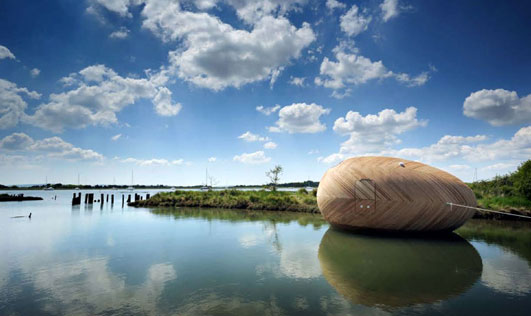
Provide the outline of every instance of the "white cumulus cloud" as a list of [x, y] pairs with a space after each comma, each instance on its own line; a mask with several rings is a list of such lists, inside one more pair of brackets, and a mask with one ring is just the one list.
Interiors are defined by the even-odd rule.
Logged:
[[7, 47], [0, 45], [0, 60], [3, 59], [7, 58], [11, 59], [15, 59], [15, 56]]
[[258, 152], [250, 153], [244, 153], [240, 155], [235, 155], [233, 158], [234, 161], [240, 162], [246, 164], [261, 164], [266, 163], [271, 161], [271, 158], [266, 156], [264, 152], [265, 151], [256, 151]]
[[115, 115], [128, 105], [134, 104], [137, 100], [145, 98], [151, 99], [157, 114], [164, 116], [177, 115], [182, 106], [178, 103], [172, 103], [170, 90], [163, 86], [167, 80], [163, 73], [148, 74], [148, 78], [140, 79], [120, 76], [113, 70], [103, 65], [93, 65], [70, 75], [61, 81], [68, 84], [69, 91], [49, 95], [49, 102], [39, 105], [33, 114], [25, 116], [25, 121], [39, 127], [56, 132], [61, 132], [66, 128], [83, 128], [89, 126], [105, 126], [119, 122]]
[[398, 4], [398, 0], [384, 0], [379, 6], [382, 12], [382, 18], [384, 22], [386, 22], [391, 19], [399, 15], [400, 11], [399, 5]]
[[485, 143], [487, 137], [483, 135], [465, 137], [461, 136], [444, 136], [436, 143], [429, 146], [417, 148], [404, 148], [397, 150], [392, 150], [384, 151], [383, 154], [404, 157], [419, 160], [426, 162], [441, 161], [446, 161], [452, 159], [461, 159], [472, 162], [481, 162], [490, 161], [498, 163], [506, 163], [505, 159], [512, 162], [531, 158], [531, 125], [518, 130], [510, 139], [502, 139], [489, 143]]
[[40, 70], [38, 68], [34, 68], [30, 71], [30, 75], [34, 78], [36, 77], [40, 74]]
[[327, 0], [326, 2], [326, 6], [329, 10], [333, 11], [335, 9], [342, 9], [346, 8], [346, 4], [343, 3], [339, 1], [335, 0]]
[[22, 120], [26, 120], [25, 111], [27, 107], [27, 104], [23, 97], [28, 97], [32, 99], [39, 99], [42, 95], [36, 92], [28, 90], [27, 88], [19, 87], [16, 84], [6, 80], [0, 79], [0, 129], [7, 129], [15, 126]]
[[335, 62], [326, 57], [323, 60], [320, 67], [320, 77], [315, 77], [315, 84], [329, 88], [334, 90], [332, 96], [339, 98], [349, 95], [350, 91], [349, 86], [364, 84], [372, 80], [380, 80], [388, 78], [393, 78], [399, 82], [411, 87], [424, 85], [429, 79], [429, 72], [424, 72], [416, 76], [412, 76], [404, 73], [396, 73], [390, 70], [384, 65], [382, 61], [374, 61], [359, 54], [357, 48], [351, 48], [352, 52], [346, 51], [350, 48], [345, 43], [342, 43], [333, 50], [336, 60]]
[[92, 161], [100, 161], [104, 159], [104, 156], [90, 149], [84, 149], [76, 147], [72, 144], [65, 141], [59, 137], [53, 137], [36, 140], [24, 133], [13, 133], [0, 140], [0, 149], [18, 152], [25, 155], [45, 154], [49, 158], [54, 158], [75, 161], [81, 160]]
[[272, 142], [268, 142], [264, 144], [264, 149], [276, 149], [278, 145], [276, 143]]
[[125, 27], [121, 27], [120, 29], [113, 32], [109, 35], [109, 38], [114, 39], [124, 39], [128, 37], [130, 31], [126, 28]]
[[402, 142], [397, 136], [411, 130], [428, 125], [426, 120], [418, 120], [416, 107], [408, 107], [404, 112], [397, 112], [393, 109], [385, 109], [381, 111], [376, 115], [371, 114], [364, 116], [358, 112], [350, 111], [343, 117], [338, 118], [335, 122], [333, 128], [335, 132], [341, 135], [348, 135], [349, 139], [341, 144], [339, 152], [328, 156], [318, 158], [318, 160], [327, 163], [333, 163], [345, 159], [346, 157], [378, 153]]
[[300, 28], [294, 27], [285, 16], [289, 11], [298, 9], [307, 0], [262, 0], [256, 1], [222, 0], [234, 8], [238, 17], [243, 20], [248, 27], [238, 29], [222, 21], [217, 17], [201, 10], [208, 10], [214, 7], [218, 1], [200, 0], [194, 2], [199, 11], [186, 10], [189, 6], [181, 5], [180, 1], [166, 0], [115, 0], [109, 1], [97, 0], [98, 3], [106, 9], [124, 16], [132, 16], [129, 8], [144, 4], [141, 14], [142, 27], [149, 30], [165, 42], [177, 43], [178, 47], [169, 54], [171, 74], [195, 85], [218, 91], [230, 87], [238, 88], [248, 83], [270, 79], [271, 86], [281, 72], [292, 60], [300, 57], [302, 50], [315, 40], [315, 35], [308, 23], [303, 22]]
[[329, 114], [331, 110], [323, 107], [314, 103], [309, 104], [303, 103], [295, 103], [291, 105], [283, 107], [279, 112], [279, 119], [275, 124], [277, 125], [269, 127], [270, 132], [306, 133], [315, 133], [324, 131], [327, 127], [320, 120], [321, 115]]
[[269, 79], [273, 82], [285, 65], [289, 64], [291, 60], [300, 57], [302, 49], [315, 40], [315, 35], [308, 23], [303, 23], [300, 28], [296, 28], [284, 17], [263, 16], [254, 22], [251, 30], [237, 29], [228, 24], [224, 23], [218, 18], [203, 12], [183, 11], [178, 3], [173, 2], [163, 6], [156, 2], [148, 1], [141, 14], [144, 18], [143, 27], [150, 30], [164, 41], [168, 42], [175, 41], [182, 43], [180, 47], [170, 53], [169, 57], [172, 71], [180, 78], [196, 85], [214, 90], [221, 90], [227, 87], [239, 87], [248, 83]]
[[24, 133], [14, 133], [7, 136], [0, 140], [0, 149], [17, 151], [18, 150], [25, 150], [29, 148], [34, 142], [33, 138]]
[[117, 134], [111, 137], [111, 139], [112, 141], [116, 141], [122, 137], [122, 134]]
[[261, 105], [256, 107], [256, 110], [261, 113], [268, 116], [273, 113], [279, 110], [281, 107], [280, 105], [276, 105], [272, 107], [265, 107]]
[[516, 92], [502, 89], [498, 89], [492, 90], [484, 89], [471, 93], [465, 100], [463, 106], [463, 112], [465, 116], [483, 120], [494, 126], [500, 126], [514, 124], [525, 123], [531, 121], [531, 94], [520, 98]]
[[180, 159], [170, 160], [160, 158], [144, 159], [130, 158], [132, 157], [128, 158], [127, 158], [120, 160], [123, 163], [131, 163], [144, 167], [157, 167], [164, 166], [181, 165], [184, 163], [184, 159]]
[[354, 4], [345, 14], [340, 17], [340, 24], [341, 30], [350, 36], [355, 36], [367, 30], [368, 26], [372, 19], [372, 17], [360, 11], [360, 9]]
[[266, 142], [270, 140], [269, 137], [265, 136], [261, 136], [257, 134], [254, 134], [249, 131], [248, 131], [243, 134], [237, 137], [247, 142]]
[[306, 78], [304, 77], [293, 77], [293, 75], [290, 79], [289, 83], [292, 85], [298, 86], [300, 87], [304, 87], [305, 83], [304, 82]]

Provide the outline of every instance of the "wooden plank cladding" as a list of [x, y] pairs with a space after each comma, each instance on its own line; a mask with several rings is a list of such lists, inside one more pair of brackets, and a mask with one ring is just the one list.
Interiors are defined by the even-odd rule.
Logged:
[[317, 194], [318, 206], [325, 219], [333, 225], [348, 228], [405, 231], [442, 231], [456, 229], [473, 216], [474, 211], [463, 207], [449, 207], [448, 202], [470, 206], [476, 206], [476, 199], [471, 189], [464, 183], [452, 175], [439, 169], [417, 162], [391, 157], [358, 157], [348, 159], [327, 171], [320, 182]]

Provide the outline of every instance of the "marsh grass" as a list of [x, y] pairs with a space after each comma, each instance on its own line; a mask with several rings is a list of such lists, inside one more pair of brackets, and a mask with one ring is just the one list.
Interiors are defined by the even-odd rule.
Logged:
[[486, 197], [478, 198], [478, 206], [489, 209], [517, 209], [531, 210], [531, 202], [524, 197], [520, 196], [490, 196]]
[[246, 191], [231, 189], [233, 190], [211, 191], [183, 191], [179, 190], [172, 192], [162, 192], [155, 195], [147, 200], [133, 202], [129, 205], [144, 207], [192, 207], [213, 208], [236, 209], [284, 211], [315, 213], [319, 213], [316, 198], [313, 194], [298, 192], [268, 191], [263, 190], [255, 191]]

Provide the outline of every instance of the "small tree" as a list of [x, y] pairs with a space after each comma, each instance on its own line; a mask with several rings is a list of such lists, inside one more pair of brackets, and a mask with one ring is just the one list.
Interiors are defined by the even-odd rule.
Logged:
[[271, 185], [272, 191], [276, 191], [276, 188], [278, 184], [280, 178], [280, 174], [281, 174], [283, 169], [282, 168], [280, 165], [276, 165], [275, 167], [267, 172], [266, 171], [266, 176], [270, 179], [270, 183]]

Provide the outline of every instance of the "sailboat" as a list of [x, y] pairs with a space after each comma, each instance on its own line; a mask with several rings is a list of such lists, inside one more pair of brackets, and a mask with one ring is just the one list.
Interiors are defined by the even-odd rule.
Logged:
[[134, 181], [134, 179], [133, 181], [134, 177], [133, 170], [131, 172], [131, 186], [128, 187], [127, 190], [133, 191], [134, 189], [133, 185]]
[[48, 186], [48, 183], [47, 178], [46, 176], [45, 182], [46, 182], [44, 190], [51, 191], [55, 190], [54, 189], [52, 186]]
[[212, 188], [212, 186], [209, 186], [208, 183], [208, 168], [206, 168], [205, 184], [201, 187], [201, 190], [204, 191], [211, 190]]

